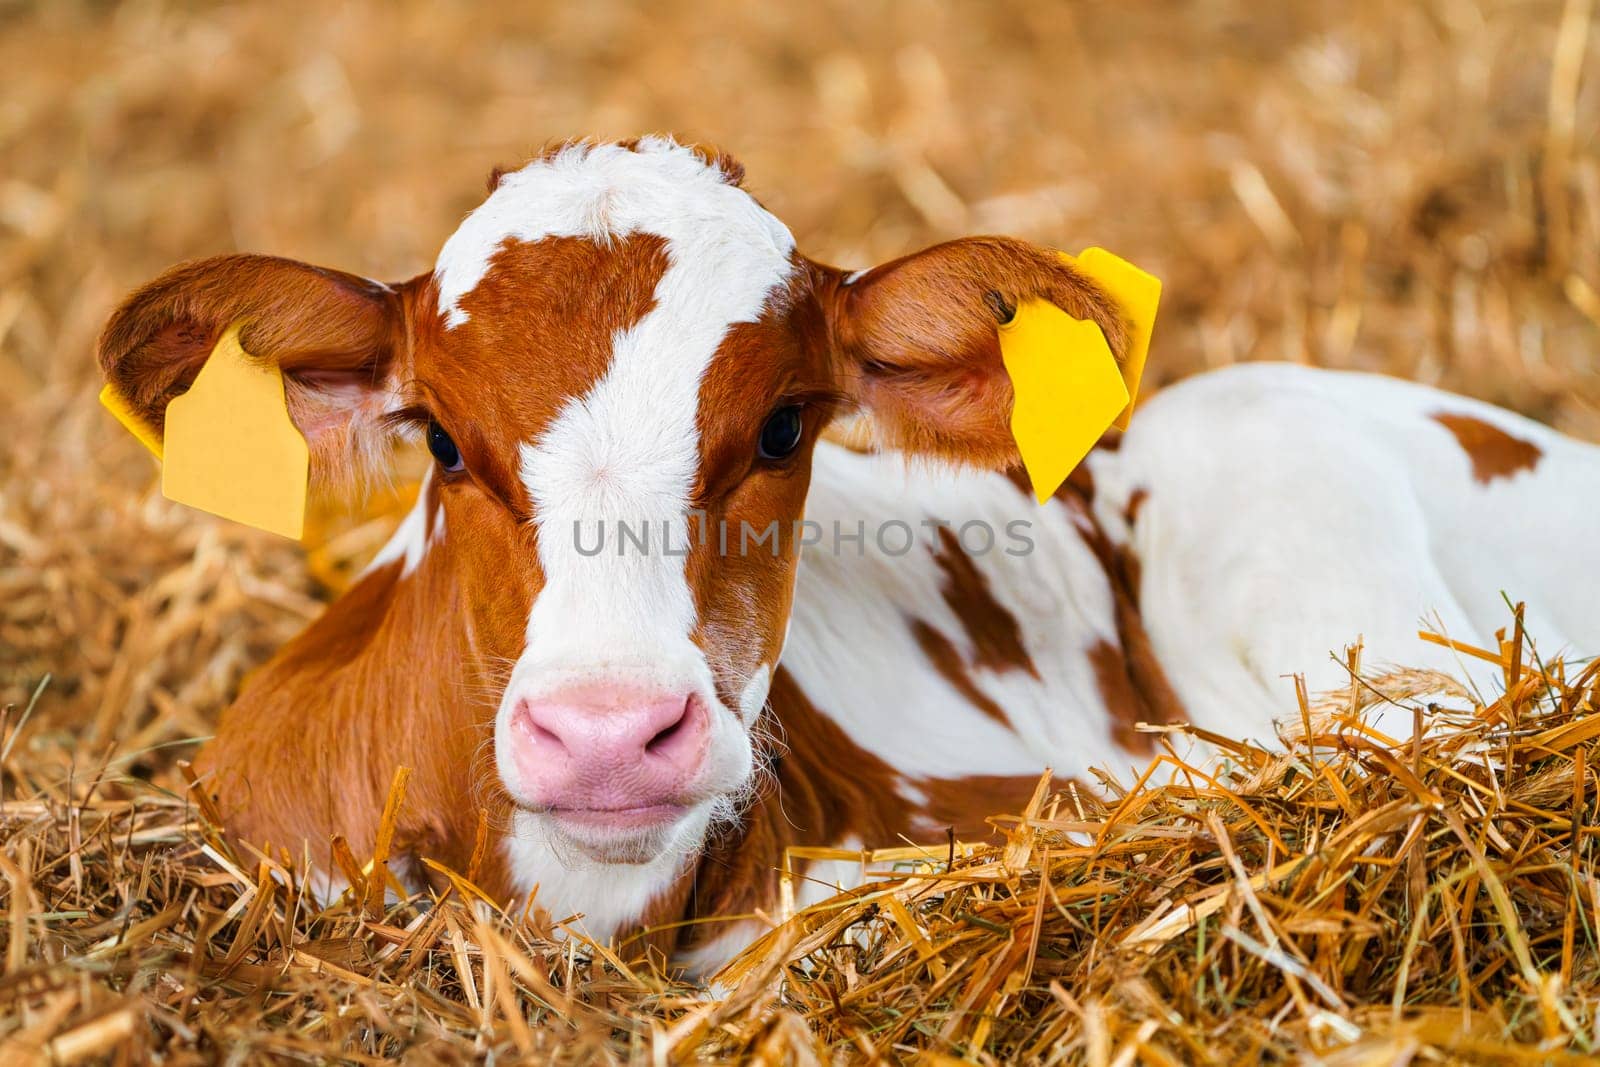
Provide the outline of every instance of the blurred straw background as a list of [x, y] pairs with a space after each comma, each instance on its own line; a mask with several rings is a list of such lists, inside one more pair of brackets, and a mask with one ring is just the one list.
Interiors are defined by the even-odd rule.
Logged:
[[306, 547], [219, 523], [162, 501], [151, 461], [94, 403], [93, 337], [122, 294], [177, 260], [235, 250], [276, 253], [391, 280], [424, 271], [495, 165], [516, 162], [550, 138], [663, 130], [724, 146], [748, 166], [748, 186], [789, 225], [810, 254], [856, 268], [959, 234], [999, 230], [1069, 249], [1100, 243], [1163, 277], [1167, 289], [1149, 372], [1156, 383], [1243, 359], [1284, 359], [1384, 371], [1477, 395], [1600, 442], [1600, 86], [1591, 0], [1060, 5], [1023, 0], [886, 2], [481, 4], [288, 0], [242, 4], [0, 1], [0, 570], [0, 708], [9, 705], [3, 801], [45, 781], [133, 778], [165, 783], [248, 670], [304, 624], [393, 527], [403, 489], [367, 501], [327, 502]]

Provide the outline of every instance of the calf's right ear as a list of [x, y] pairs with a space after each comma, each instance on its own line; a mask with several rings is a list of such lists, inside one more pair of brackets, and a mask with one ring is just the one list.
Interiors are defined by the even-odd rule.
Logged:
[[168, 403], [189, 389], [220, 338], [232, 326], [240, 326], [239, 343], [251, 358], [273, 362], [282, 370], [289, 417], [308, 443], [312, 480], [324, 484], [346, 484], [386, 462], [392, 434], [382, 417], [391, 408], [410, 359], [405, 321], [409, 283], [396, 287], [286, 259], [256, 255], [226, 255], [175, 266], [130, 295], [111, 316], [98, 341], [97, 357], [106, 380], [124, 410], [158, 441], [162, 437]]

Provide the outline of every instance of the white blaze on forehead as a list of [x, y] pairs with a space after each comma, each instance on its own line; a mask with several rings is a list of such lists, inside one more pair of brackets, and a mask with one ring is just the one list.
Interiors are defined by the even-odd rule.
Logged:
[[[463, 221], [441, 250], [435, 266], [439, 311], [451, 329], [469, 320], [459, 303], [487, 274], [493, 257], [508, 239], [530, 243], [548, 237], [584, 237], [603, 242], [633, 233], [657, 234], [682, 245], [674, 261], [700, 273], [700, 280], [741, 290], [724, 292], [730, 305], [743, 306], [754, 289], [760, 297], [783, 276], [774, 276], [773, 265], [787, 265], [795, 244], [787, 228], [745, 192], [724, 182], [722, 172], [669, 138], [646, 137], [632, 150], [616, 145], [573, 144], [502, 178], [493, 193]], [[687, 254], [693, 248], [710, 254], [707, 261], [694, 263]], [[741, 267], [754, 269], [741, 280]]]
[[[612, 336], [611, 363], [586, 395], [572, 397], [538, 439], [521, 447], [521, 475], [531, 497], [544, 583], [529, 615], [526, 648], [517, 662], [496, 719], [496, 749], [503, 751], [517, 701], [537, 698], [570, 683], [590, 681], [655, 685], [701, 697], [710, 712], [710, 732], [694, 788], [708, 790], [708, 798], [677, 827], [669, 852], [697, 847], [719, 796], [746, 783], [753, 765], [748, 731], [718, 699], [711, 668], [692, 640], [697, 613], [686, 575], [688, 509], [699, 466], [698, 408], [701, 380], [732, 325], [757, 320], [794, 271], [793, 240], [784, 226], [692, 152], [664, 139], [646, 139], [635, 152], [615, 146], [575, 146], [503, 178], [497, 190], [447, 243], [439, 261], [440, 312], [451, 326], [467, 320], [458, 302], [485, 276], [491, 259], [507, 238], [529, 242], [552, 236], [586, 237], [601, 243], [638, 232], [663, 237], [668, 262], [648, 314]], [[603, 907], [582, 906], [601, 930], [632, 918], [676, 877], [676, 862], [635, 867], [604, 864], [589, 871], [610, 886]], [[515, 834], [517, 876], [526, 884], [566, 885], [590, 896], [583, 869], [565, 864], [555, 845], [524, 817]], [[619, 521], [648, 537], [648, 550], [617, 551]], [[502, 777], [516, 794], [515, 763], [498, 758]], [[591, 553], [603, 521], [606, 548]], [[673, 552], [662, 550], [665, 530]]]

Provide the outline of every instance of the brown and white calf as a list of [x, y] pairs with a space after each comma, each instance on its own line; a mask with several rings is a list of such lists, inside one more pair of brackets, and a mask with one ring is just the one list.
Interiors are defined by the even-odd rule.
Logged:
[[[251, 679], [200, 760], [231, 830], [250, 841], [309, 851], [326, 872], [332, 834], [370, 850], [395, 766], [414, 767], [396, 851], [465, 869], [483, 808], [496, 830], [479, 882], [502, 901], [528, 894], [604, 939], [638, 924], [771, 907], [787, 845], [876, 845], [983, 832], [982, 817], [1023, 801], [1046, 764], [1068, 777], [1143, 763], [1152, 745], [1135, 723], [1187, 721], [1230, 735], [1270, 739], [1274, 719], [1294, 710], [1289, 673], [1307, 672], [1314, 687], [1343, 681], [1328, 653], [1363, 633], [1371, 654], [1426, 667], [1455, 661], [1414, 635], [1425, 615], [1462, 640], [1485, 644], [1503, 619], [1502, 588], [1525, 600], [1545, 651], [1600, 649], [1600, 597], [1579, 578], [1599, 571], [1600, 450], [1484, 404], [1378, 377], [1258, 364], [1202, 376], [1157, 395], [1041, 509], [1014, 474], [1010, 387], [996, 348], [997, 315], [1034, 295], [1099, 324], [1120, 356], [1127, 336], [1117, 308], [1095, 285], [1043, 250], [1003, 237], [953, 241], [864, 272], [846, 273], [800, 255], [788, 230], [744, 190], [731, 160], [660, 138], [630, 144], [566, 144], [493, 181], [490, 196], [445, 243], [434, 270], [394, 287], [285, 260], [239, 254], [177, 267], [131, 296], [109, 322], [98, 353], [108, 378], [155, 427], [230, 323], [244, 322], [244, 347], [286, 371], [292, 415], [312, 446], [315, 478], [339, 483], [381, 464], [394, 434], [424, 434], [437, 461], [414, 510], [357, 585]], [[751, 934], [748, 923], [681, 945], [706, 968]], [[820, 439], [845, 414], [876, 443], [866, 452]], [[821, 863], [810, 888], [851, 874]]]

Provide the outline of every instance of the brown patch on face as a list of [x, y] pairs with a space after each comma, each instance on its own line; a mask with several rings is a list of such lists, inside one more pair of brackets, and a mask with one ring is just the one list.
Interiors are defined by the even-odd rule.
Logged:
[[994, 721], [1009, 729], [1010, 723], [1003, 709], [977, 687], [961, 654], [950, 639], [935, 627], [921, 619], [912, 619], [911, 624], [913, 633], [923, 653], [941, 676], [948, 682], [975, 708]]
[[1497, 478], [1509, 478], [1522, 471], [1534, 469], [1543, 454], [1540, 448], [1532, 443], [1518, 438], [1487, 422], [1467, 415], [1439, 412], [1431, 417], [1452, 433], [1471, 461], [1474, 479], [1480, 484], [1487, 485]]
[[938, 530], [940, 545], [932, 554], [945, 577], [940, 594], [962, 624], [974, 648], [973, 665], [995, 671], [1022, 670], [1037, 679], [1039, 674], [1022, 641], [1020, 627], [1015, 616], [993, 597], [987, 579], [961, 547], [958, 537], [947, 527], [941, 526]]
[[520, 445], [537, 439], [572, 398], [586, 394], [610, 367], [614, 335], [635, 325], [655, 307], [655, 290], [669, 264], [664, 237], [635, 233], [603, 245], [584, 238], [548, 238], [533, 242], [506, 241], [495, 254], [483, 279], [457, 302], [468, 320], [448, 330], [433, 304], [419, 308], [413, 400], [432, 414], [456, 442], [474, 479], [526, 517], [530, 504], [520, 477]]
[[837, 398], [829, 352], [826, 322], [812, 287], [812, 276], [795, 264], [786, 285], [779, 285], [768, 295], [767, 308], [756, 321], [731, 324], [701, 382], [697, 420], [702, 452], [700, 495], [714, 499], [757, 468], [756, 446], [762, 427], [777, 407], [800, 403], [807, 414], [806, 441], [814, 441], [834, 413]]

